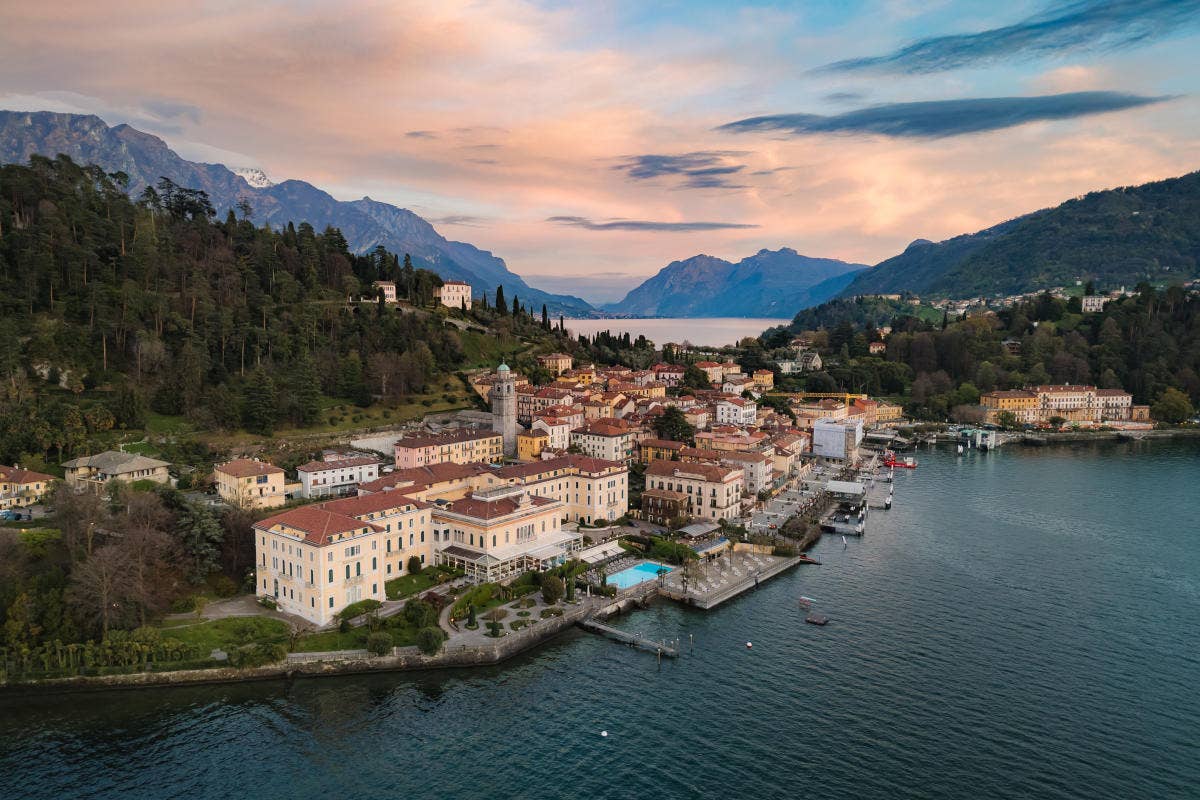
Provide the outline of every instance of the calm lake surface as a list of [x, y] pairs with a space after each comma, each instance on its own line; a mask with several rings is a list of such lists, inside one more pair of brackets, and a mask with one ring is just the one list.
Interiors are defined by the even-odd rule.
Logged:
[[732, 345], [744, 337], [760, 335], [767, 328], [789, 323], [791, 319], [750, 318], [634, 318], [630, 319], [566, 319], [565, 326], [576, 335], [583, 334], [590, 335], [607, 330], [615, 334], [629, 332], [635, 339], [640, 333], [657, 344], [689, 342], [694, 345], [713, 347]]
[[[823, 566], [803, 566], [708, 614], [664, 604], [621, 618], [616, 624], [684, 643], [684, 656], [659, 668], [651, 656], [576, 630], [503, 667], [485, 670], [372, 676], [5, 700], [0, 707], [0, 798], [430, 798], [1154, 798], [1197, 798], [1200, 794], [1200, 443], [1159, 442], [1006, 450], [989, 454], [920, 451], [917, 471], [897, 470], [896, 507], [874, 513], [861, 541], [826, 537], [814, 551]], [[796, 600], [803, 593], [832, 619], [824, 629], [804, 624]]]

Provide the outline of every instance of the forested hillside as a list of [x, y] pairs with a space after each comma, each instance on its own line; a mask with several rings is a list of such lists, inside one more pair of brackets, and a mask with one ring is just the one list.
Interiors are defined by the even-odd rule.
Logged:
[[230, 215], [217, 221], [204, 193], [164, 182], [134, 203], [123, 192], [125, 176], [59, 159], [33, 158], [29, 166], [0, 166], [0, 463], [44, 457], [52, 463], [83, 451], [89, 441], [112, 429], [142, 429], [150, 416], [181, 417], [200, 430], [240, 429], [269, 434], [278, 425], [306, 426], [323, 421], [322, 410], [330, 398], [367, 406], [374, 396], [394, 400], [424, 389], [433, 378], [462, 365], [462, 335], [445, 327], [439, 313], [402, 313], [375, 303], [349, 304], [346, 298], [370, 291], [371, 281], [392, 278], [416, 307], [430, 302], [438, 275], [406, 265], [401, 257], [380, 249], [365, 257], [351, 254], [337, 229], [316, 232], [307, 223], [275, 232]]
[[[977, 404], [980, 392], [1043, 383], [1088, 383], [1131, 391], [1136, 403], [1157, 404], [1172, 390], [1183, 393], [1191, 404], [1200, 404], [1200, 294], [1173, 287], [1161, 292], [1143, 284], [1138, 295], [1109, 303], [1101, 313], [1080, 314], [1078, 297], [1065, 301], [1046, 294], [994, 314], [984, 314], [949, 323], [912, 316], [905, 307], [892, 316], [880, 312], [889, 302], [839, 300], [801, 313], [792, 325], [767, 331], [762, 338], [766, 348], [782, 348], [797, 332], [819, 329], [816, 342], [826, 361], [826, 370], [799, 379], [811, 391], [841, 390], [893, 396], [907, 400], [910, 413], [919, 418], [944, 419], [956, 407]], [[885, 323], [893, 326], [885, 355], [870, 356], [867, 345], [878, 338], [875, 328]], [[1193, 413], [1184, 405], [1181, 414], [1160, 414], [1158, 418], [1174, 422]]]
[[1093, 192], [1049, 209], [1040, 210], [982, 231], [935, 243], [919, 240], [899, 254], [862, 273], [842, 293], [843, 297], [865, 294], [905, 292], [960, 298], [1021, 293], [1074, 284], [1075, 280], [1093, 281], [1103, 290], [1149, 282], [1167, 283], [1200, 276], [1200, 171], [1177, 178], [1130, 187]]

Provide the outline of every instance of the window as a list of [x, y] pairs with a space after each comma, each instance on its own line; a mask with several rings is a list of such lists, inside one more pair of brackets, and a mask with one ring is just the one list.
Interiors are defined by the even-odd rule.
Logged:
[[345, 566], [345, 574], [347, 581], [351, 576], [351, 568], [349, 562]]
[[328, 582], [332, 583], [334, 579], [334, 572], [332, 568], [328, 570]]
[[329, 608], [333, 608], [334, 604], [334, 598], [331, 596], [329, 599]]
[[372, 556], [371, 565], [372, 570], [378, 569], [377, 568], [377, 560], [374, 556], [373, 558]]

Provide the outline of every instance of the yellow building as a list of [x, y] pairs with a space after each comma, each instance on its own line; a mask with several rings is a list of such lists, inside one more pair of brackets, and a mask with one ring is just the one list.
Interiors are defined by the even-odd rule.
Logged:
[[0, 466], [0, 510], [29, 506], [39, 502], [47, 495], [56, 479], [50, 475], [14, 467]]
[[334, 621], [336, 614], [348, 605], [366, 599], [384, 600], [386, 596], [385, 580], [405, 574], [409, 557], [416, 556], [424, 565], [433, 562], [433, 537], [429, 527], [431, 505], [391, 491], [294, 508], [254, 523], [257, 595], [274, 599], [282, 610], [323, 626]]
[[283, 469], [256, 459], [240, 458], [218, 466], [213, 470], [219, 496], [228, 503], [238, 508], [274, 508], [284, 505], [286, 501], [285, 473]]
[[903, 407], [897, 404], [889, 403], [885, 401], [878, 401], [878, 405], [876, 409], [876, 423], [879, 424], [896, 421], [903, 418]]
[[560, 353], [554, 353], [537, 356], [537, 361], [539, 365], [546, 369], [553, 375], [557, 377], [572, 369], [573, 365], [573, 357], [568, 354]]
[[995, 424], [998, 420], [1000, 414], [1006, 412], [1013, 414], [1019, 424], [1035, 423], [1040, 420], [1038, 397], [1035, 393], [1027, 390], [1018, 389], [1016, 390], [999, 390], [983, 393], [980, 398], [980, 403], [984, 407], [987, 421]]
[[540, 458], [549, 441], [549, 436], [544, 430], [535, 430], [526, 432], [522, 432], [517, 435], [517, 458], [521, 461], [533, 461]]
[[583, 537], [579, 534], [561, 529], [562, 504], [552, 499], [532, 494], [522, 486], [475, 491], [469, 496], [438, 507], [432, 513], [437, 563], [462, 568], [470, 578], [479, 581], [497, 581], [513, 577], [527, 570], [540, 570], [561, 564], [575, 551], [581, 548]]
[[774, 376], [772, 370], [761, 369], [754, 371], [752, 376], [753, 382], [757, 388], [763, 391], [771, 391], [774, 387]]

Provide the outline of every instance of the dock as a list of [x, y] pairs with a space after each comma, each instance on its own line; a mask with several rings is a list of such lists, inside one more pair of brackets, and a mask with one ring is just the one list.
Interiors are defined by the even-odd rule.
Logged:
[[586, 618], [576, 623], [582, 628], [635, 648], [673, 658], [677, 658], [679, 654], [677, 649], [662, 642], [657, 642], [601, 623], [591, 618]]

